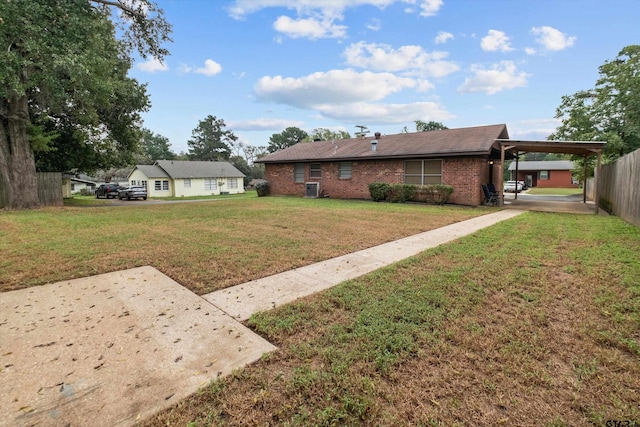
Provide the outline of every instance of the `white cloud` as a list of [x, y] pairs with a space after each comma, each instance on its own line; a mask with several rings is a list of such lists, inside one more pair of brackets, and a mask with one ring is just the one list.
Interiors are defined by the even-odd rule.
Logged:
[[366, 24], [366, 28], [372, 31], [379, 31], [382, 27], [380, 19], [374, 18], [370, 20], [368, 24]]
[[440, 31], [436, 37], [434, 41], [437, 44], [443, 44], [450, 40], [454, 39], [454, 35], [451, 33], [443, 31]]
[[306, 38], [314, 40], [320, 38], [341, 38], [346, 37], [346, 26], [338, 25], [334, 24], [333, 20], [329, 19], [319, 20], [315, 18], [297, 19], [292, 19], [286, 16], [281, 16], [272, 24], [275, 30], [292, 38]]
[[254, 131], [277, 130], [284, 129], [291, 126], [300, 127], [304, 125], [304, 122], [287, 119], [259, 118], [251, 120], [232, 121], [228, 122], [228, 127], [238, 131]]
[[[344, 20], [343, 14], [346, 9], [364, 6], [372, 6], [383, 9], [395, 3], [408, 4], [419, 7], [421, 16], [429, 17], [435, 15], [443, 5], [443, 0], [235, 0], [231, 6], [227, 8], [229, 15], [236, 19], [243, 19], [248, 15], [267, 8], [284, 8], [295, 11], [297, 17], [280, 16], [274, 24], [276, 30], [295, 38], [306, 37], [313, 39], [333, 37], [338, 38], [346, 37], [347, 26], [338, 25], [334, 22]], [[369, 29], [375, 29], [380, 27], [374, 23], [368, 25]]]
[[420, 15], [427, 17], [436, 15], [439, 10], [443, 4], [443, 0], [423, 0], [420, 6], [421, 11]]
[[513, 123], [508, 123], [509, 133], [512, 138], [519, 139], [542, 140], [546, 140], [547, 137], [556, 131], [557, 127], [561, 124], [561, 121], [557, 119], [534, 119], [532, 120], [523, 120]]
[[484, 69], [477, 65], [473, 65], [471, 69], [473, 76], [466, 79], [464, 83], [458, 88], [458, 92], [465, 93], [475, 93], [482, 92], [491, 95], [503, 90], [526, 86], [527, 79], [530, 75], [524, 72], [517, 72], [515, 64], [511, 61], [502, 61], [498, 64], [494, 64], [490, 69]]
[[496, 30], [490, 29], [487, 36], [486, 36], [481, 39], [481, 48], [485, 51], [497, 51], [508, 52], [514, 49], [510, 46], [509, 38], [504, 32]]
[[449, 54], [441, 51], [427, 52], [421, 47], [416, 45], [407, 45], [394, 49], [389, 45], [372, 43], [358, 42], [348, 46], [343, 53], [349, 65], [378, 71], [397, 72], [403, 72], [407, 75], [415, 75], [435, 77], [442, 77], [459, 70], [458, 66], [453, 62], [445, 60]]
[[418, 87], [418, 82], [413, 79], [400, 77], [390, 73], [357, 72], [351, 69], [331, 70], [327, 72], [317, 72], [301, 78], [296, 78], [277, 76], [266, 76], [261, 78], [256, 85], [255, 90], [256, 95], [262, 100], [281, 103], [301, 108], [316, 108], [321, 105], [331, 105], [348, 104], [356, 102], [377, 101], [391, 94], [405, 89]]
[[208, 76], [213, 76], [221, 72], [223, 67], [215, 61], [211, 59], [207, 59], [205, 62], [205, 66], [197, 69], [193, 70], [194, 73], [202, 74]]
[[572, 36], [570, 37], [556, 29], [548, 26], [543, 26], [541, 27], [534, 27], [531, 29], [531, 33], [537, 36], [536, 41], [548, 50], [557, 51], [573, 46], [576, 39], [576, 37]]
[[317, 107], [324, 117], [344, 121], [361, 122], [373, 122], [381, 125], [386, 124], [403, 124], [409, 121], [422, 120], [426, 117], [436, 121], [444, 121], [453, 119], [455, 116], [450, 113], [440, 104], [433, 102], [420, 102], [404, 104], [378, 104], [360, 102], [356, 103], [343, 105], [326, 105]]
[[137, 68], [142, 71], [153, 73], [159, 71], [166, 71], [170, 68], [168, 66], [159, 60], [154, 58], [142, 63], [138, 63]]
[[535, 48], [527, 47], [525, 49], [525, 53], [528, 55], [535, 55], [537, 52]]

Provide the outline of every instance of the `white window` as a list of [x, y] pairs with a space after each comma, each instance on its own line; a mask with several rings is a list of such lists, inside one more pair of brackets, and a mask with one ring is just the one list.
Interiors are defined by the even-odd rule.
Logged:
[[191, 188], [191, 179], [187, 178], [185, 178], [184, 181], [184, 188]]
[[237, 189], [238, 187], [238, 179], [236, 178], [228, 178], [227, 181], [227, 185], [228, 189]]
[[143, 181], [140, 181], [142, 186], [146, 189], [147, 187], [147, 181], [145, 180], [141, 180]]
[[352, 163], [350, 162], [340, 162], [339, 167], [339, 179], [348, 179], [352, 177]]
[[217, 180], [214, 178], [205, 178], [204, 180], [205, 186], [205, 190], [208, 191], [212, 191], [217, 190]]
[[550, 172], [545, 170], [546, 171], [539, 171], [539, 179], [542, 180], [549, 180]]
[[162, 190], [167, 191], [169, 190], [169, 184], [168, 180], [163, 180], [162, 183]]
[[303, 163], [296, 163], [294, 167], [294, 182], [297, 183], [302, 183], [304, 182], [305, 172], [305, 164]]
[[421, 185], [436, 184], [441, 184], [442, 174], [442, 160], [407, 160], [405, 163], [405, 173], [404, 182], [407, 184]]
[[154, 186], [155, 190], [160, 191], [168, 191], [169, 189], [169, 184], [168, 180], [162, 180], [164, 181], [157, 180], [154, 182]]
[[160, 191], [162, 187], [160, 186], [162, 185], [160, 180], [156, 180], [154, 183], [154, 188], [156, 191]]

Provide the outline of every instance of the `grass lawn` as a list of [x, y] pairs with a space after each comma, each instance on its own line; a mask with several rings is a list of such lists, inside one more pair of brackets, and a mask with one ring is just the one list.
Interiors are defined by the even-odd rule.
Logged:
[[146, 265], [153, 266], [196, 293], [201, 294], [327, 259], [490, 212], [491, 208], [444, 207], [317, 199], [259, 197], [227, 196], [211, 201], [199, 201], [187, 203], [156, 203], [140, 201], [125, 202], [89, 199], [100, 204], [93, 207], [73, 206], [18, 212], [0, 211], [0, 291], [15, 289]]
[[582, 189], [578, 188], [545, 188], [533, 187], [527, 190], [527, 194], [538, 195], [564, 195], [562, 196], [568, 195], [583, 194]]
[[149, 426], [184, 425], [192, 426], [297, 425], [321, 426], [346, 425], [397, 426], [401, 425], [484, 426], [508, 425], [529, 426], [605, 426], [608, 420], [640, 420], [640, 262], [640, 230], [614, 217], [539, 213], [528, 213], [308, 298], [252, 317], [248, 325], [280, 348], [262, 360], [208, 386], [195, 395], [143, 424]]
[[[605, 426], [608, 420], [640, 420], [640, 230], [615, 217], [541, 213], [525, 214], [307, 298], [252, 317], [247, 325], [280, 348], [257, 362], [211, 384], [171, 408], [142, 423], [147, 426], [271, 425], [470, 426]], [[26, 212], [0, 212], [0, 285], [4, 290], [139, 265], [151, 264], [198, 293], [216, 289], [471, 217], [491, 210], [328, 200], [267, 197], [197, 203], [48, 209]]]

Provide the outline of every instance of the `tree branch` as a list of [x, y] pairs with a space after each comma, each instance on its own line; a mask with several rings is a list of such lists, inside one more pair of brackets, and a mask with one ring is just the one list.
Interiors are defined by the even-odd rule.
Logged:
[[135, 16], [144, 18], [146, 16], [145, 15], [138, 12], [131, 8], [116, 0], [115, 1], [105, 0], [89, 0], [95, 3], [97, 3], [118, 8], [130, 14]]

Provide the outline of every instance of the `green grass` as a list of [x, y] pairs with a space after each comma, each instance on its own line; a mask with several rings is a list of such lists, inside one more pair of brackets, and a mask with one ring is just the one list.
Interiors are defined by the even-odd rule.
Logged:
[[534, 187], [527, 190], [527, 194], [538, 195], [570, 195], [581, 194], [583, 193], [582, 189], [578, 188], [544, 188]]
[[193, 423], [197, 425], [242, 425], [249, 418], [257, 425], [502, 425], [603, 425], [606, 419], [637, 419], [640, 413], [637, 403], [640, 372], [640, 354], [637, 347], [640, 324], [640, 263], [636, 262], [640, 246], [640, 230], [614, 217], [527, 213], [446, 245], [275, 310], [254, 315], [247, 324], [280, 348], [257, 363], [213, 384], [205, 393], [188, 399], [147, 423], [154, 426]]

